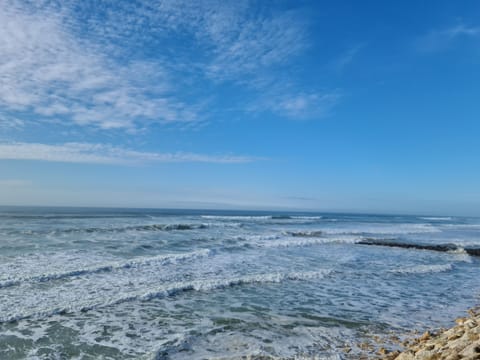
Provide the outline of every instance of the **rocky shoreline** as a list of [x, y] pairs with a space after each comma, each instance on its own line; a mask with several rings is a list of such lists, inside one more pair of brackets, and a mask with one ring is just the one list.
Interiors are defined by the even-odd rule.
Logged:
[[456, 325], [449, 329], [442, 329], [435, 333], [427, 331], [419, 337], [412, 340], [403, 341], [402, 345], [406, 350], [391, 352], [384, 348], [379, 349], [379, 357], [376, 359], [388, 360], [480, 360], [480, 306], [468, 311], [469, 317], [455, 319]]

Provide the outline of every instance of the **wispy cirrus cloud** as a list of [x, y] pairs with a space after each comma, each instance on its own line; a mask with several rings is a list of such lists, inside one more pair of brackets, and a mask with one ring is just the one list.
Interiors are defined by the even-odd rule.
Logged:
[[85, 126], [107, 130], [113, 129], [136, 130], [147, 127], [153, 123], [192, 123], [208, 118], [208, 110], [204, 110], [205, 94], [199, 90], [208, 85], [215, 94], [216, 84], [227, 82], [261, 95], [270, 83], [263, 81], [265, 74], [279, 71], [308, 47], [308, 36], [305, 25], [297, 10], [279, 10], [274, 6], [248, 1], [178, 1], [166, 0], [159, 2], [143, 1], [120, 1], [113, 3], [68, 0], [33, 3], [25, 0], [0, 0], [0, 104], [6, 111], [22, 120], [20, 113], [35, 121], [53, 121], [61, 124]]
[[36, 8], [20, 1], [0, 0], [0, 79], [2, 83], [0, 90], [0, 105], [11, 112], [28, 112], [38, 119], [60, 119], [64, 122], [109, 129], [113, 128], [134, 129], [139, 123], [153, 122], [192, 121], [196, 119], [195, 111], [174, 97], [169, 95], [170, 87], [168, 77], [158, 64], [144, 60], [120, 63], [111, 59], [108, 52], [109, 48], [103, 49], [97, 39], [85, 39], [72, 32], [73, 24], [69, 17], [69, 9], [54, 4]]
[[274, 110], [281, 113], [283, 112], [288, 116], [292, 118], [303, 118], [322, 117], [326, 116], [337, 103], [341, 97], [340, 93], [333, 92], [335, 93], [302, 93], [291, 97], [285, 98], [278, 103]]
[[21, 129], [25, 127], [25, 121], [22, 120], [17, 118], [18, 117], [6, 115], [0, 112], [0, 130], [5, 129]]
[[353, 61], [365, 46], [365, 44], [364, 43], [360, 43], [355, 45], [351, 47], [338, 57], [331, 62], [331, 67], [335, 70], [340, 72], [340, 71], [344, 70], [347, 66], [353, 62]]
[[334, 90], [329, 92], [323, 91], [316, 91], [304, 92], [300, 91], [291, 93], [287, 95], [283, 93], [275, 94], [270, 94], [267, 98], [255, 103], [252, 109], [254, 111], [263, 111], [267, 110], [275, 113], [281, 116], [296, 120], [318, 119], [329, 115], [332, 109], [335, 107], [342, 97], [341, 91]]
[[415, 43], [416, 49], [421, 52], [434, 52], [447, 49], [454, 41], [463, 37], [468, 38], [480, 38], [480, 26], [469, 26], [462, 23], [461, 24], [447, 28], [433, 30], [417, 39]]
[[163, 163], [186, 162], [214, 163], [225, 164], [246, 163], [258, 160], [260, 159], [246, 156], [224, 155], [211, 155], [181, 152], [169, 153], [144, 152], [127, 149], [121, 147], [103, 144], [81, 143], [48, 144], [36, 143], [12, 142], [14, 143], [0, 143], [0, 159], [7, 160], [33, 160], [53, 162], [76, 163], [102, 164], [119, 165], [132, 165], [146, 163]]
[[236, 81], [245, 82], [245, 76], [248, 76], [250, 81], [255, 81], [258, 75], [262, 76], [262, 71], [271, 67], [281, 65], [294, 57], [307, 47], [307, 42], [304, 30], [296, 23], [294, 14], [287, 13], [280, 16], [269, 18], [253, 17], [237, 23], [232, 28], [231, 24], [226, 23], [221, 27], [215, 27], [211, 35], [216, 47], [213, 59], [206, 69], [208, 75], [218, 80], [232, 79]]
[[180, 40], [185, 47], [194, 47], [194, 57], [189, 50], [181, 47], [165, 49], [165, 55], [175, 55], [175, 62], [163, 57], [164, 64], [171, 69], [185, 69], [185, 65], [190, 64], [190, 68], [218, 80], [238, 80], [239, 76], [248, 74], [253, 76], [262, 69], [288, 61], [308, 46], [308, 38], [305, 26], [305, 19], [298, 10], [280, 10], [273, 4], [266, 5], [261, 2], [247, 0], [237, 1], [207, 0], [194, 1], [182, 0], [164, 0], [156, 3], [149, 1], [121, 2], [115, 11], [109, 11], [100, 5], [95, 5], [95, 11], [83, 11], [78, 15], [86, 17], [87, 31], [95, 38], [102, 38], [109, 43], [117, 43], [140, 51], [153, 45], [165, 45], [166, 40], [181, 36]]

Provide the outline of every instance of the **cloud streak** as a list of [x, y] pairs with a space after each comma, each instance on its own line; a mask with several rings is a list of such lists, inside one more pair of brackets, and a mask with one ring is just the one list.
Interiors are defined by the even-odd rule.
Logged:
[[246, 156], [224, 155], [210, 155], [180, 152], [170, 153], [142, 152], [109, 145], [86, 143], [68, 143], [53, 145], [49, 144], [33, 143], [16, 142], [12, 143], [0, 143], [0, 160], [32, 160], [52, 162], [75, 163], [101, 164], [118, 165], [134, 165], [150, 163], [177, 163], [186, 162], [232, 164], [246, 163], [258, 160], [260, 159]]
[[432, 30], [427, 34], [421, 37], [416, 41], [415, 45], [418, 50], [422, 52], [434, 52], [441, 51], [446, 49], [455, 41], [462, 37], [471, 38], [476, 38], [480, 37], [480, 27], [468, 26], [464, 24], [459, 24], [459, 25], [439, 30]]
[[365, 47], [365, 43], [361, 43], [354, 46], [350, 48], [340, 56], [333, 61], [331, 65], [332, 65], [332, 68], [339, 72], [343, 71], [347, 66], [351, 64], [360, 51]]
[[328, 92], [315, 91], [305, 92], [300, 91], [296, 92], [293, 91], [287, 95], [283, 92], [268, 94], [265, 99], [256, 102], [251, 108], [253, 112], [268, 111], [272, 112], [280, 116], [295, 120], [308, 120], [324, 118], [330, 114], [332, 110], [343, 97], [339, 90]]

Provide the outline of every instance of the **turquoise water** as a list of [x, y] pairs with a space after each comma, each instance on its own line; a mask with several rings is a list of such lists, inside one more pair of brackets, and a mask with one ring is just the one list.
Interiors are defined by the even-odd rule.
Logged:
[[[266, 355], [279, 358], [312, 357], [331, 359], [356, 358], [359, 350], [356, 344], [390, 332], [405, 334], [414, 329], [448, 326], [456, 316], [461, 316], [467, 308], [477, 304], [480, 291], [480, 271], [478, 258], [469, 256], [461, 248], [480, 248], [480, 221], [474, 218], [295, 213], [106, 209], [0, 208], [0, 359], [161, 359], [240, 358], [244, 356]], [[375, 239], [417, 244], [455, 244], [458, 250], [446, 252], [364, 245], [357, 243], [365, 239]], [[346, 344], [354, 348], [348, 355], [343, 351]]]

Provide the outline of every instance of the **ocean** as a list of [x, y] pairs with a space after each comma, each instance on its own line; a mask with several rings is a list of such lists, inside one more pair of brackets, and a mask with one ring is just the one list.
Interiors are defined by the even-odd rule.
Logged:
[[396, 340], [417, 331], [452, 325], [453, 318], [464, 315], [466, 309], [478, 304], [480, 289], [479, 257], [472, 256], [480, 247], [480, 219], [455, 217], [240, 211], [122, 209], [51, 208], [0, 207], [0, 359], [232, 359], [253, 357], [335, 359], [354, 359], [374, 351], [376, 346], [395, 346]]

